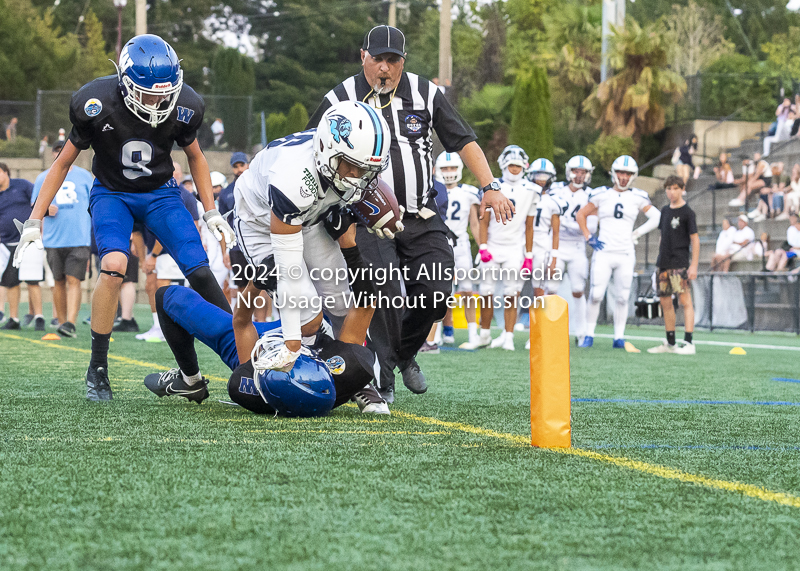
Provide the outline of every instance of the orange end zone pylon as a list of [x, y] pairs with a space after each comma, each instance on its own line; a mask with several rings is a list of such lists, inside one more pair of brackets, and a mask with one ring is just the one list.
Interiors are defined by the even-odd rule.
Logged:
[[530, 317], [531, 445], [538, 447], [571, 447], [571, 431], [570, 416], [571, 396], [570, 392], [569, 331], [568, 305], [566, 300], [556, 295], [544, 296], [543, 307], [530, 308]]

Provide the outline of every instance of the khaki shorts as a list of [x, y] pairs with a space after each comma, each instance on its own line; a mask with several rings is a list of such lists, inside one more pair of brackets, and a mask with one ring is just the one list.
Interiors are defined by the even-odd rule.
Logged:
[[677, 269], [669, 269], [658, 272], [658, 293], [659, 297], [670, 297], [673, 295], [680, 295], [686, 292], [690, 291], [687, 268], [681, 268]]

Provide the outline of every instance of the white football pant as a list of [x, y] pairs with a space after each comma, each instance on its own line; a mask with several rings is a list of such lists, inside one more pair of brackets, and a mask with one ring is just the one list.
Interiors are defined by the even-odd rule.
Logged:
[[625, 253], [606, 253], [601, 250], [594, 253], [592, 261], [590, 297], [587, 310], [587, 316], [588, 326], [586, 335], [593, 337], [598, 319], [600, 305], [605, 295], [609, 282], [613, 276], [615, 293], [613, 314], [614, 322], [614, 339], [623, 339], [628, 312], [628, 305], [635, 264], [635, 252]]

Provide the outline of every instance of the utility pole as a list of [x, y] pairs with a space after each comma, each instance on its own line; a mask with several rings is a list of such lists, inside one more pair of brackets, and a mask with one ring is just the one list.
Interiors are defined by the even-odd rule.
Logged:
[[392, 27], [396, 27], [397, 0], [390, 0], [389, 4], [388, 25]]
[[451, 0], [441, 0], [440, 25], [439, 50], [439, 85], [449, 89], [452, 83], [452, 66], [451, 43], [451, 33], [452, 21]]
[[146, 0], [135, 0], [135, 35], [147, 34], [147, 23]]
[[609, 41], [611, 34], [611, 25], [619, 28], [623, 27], [625, 22], [626, 8], [626, 0], [603, 0], [602, 5], [602, 34], [601, 57], [601, 82], [608, 80], [608, 57]]

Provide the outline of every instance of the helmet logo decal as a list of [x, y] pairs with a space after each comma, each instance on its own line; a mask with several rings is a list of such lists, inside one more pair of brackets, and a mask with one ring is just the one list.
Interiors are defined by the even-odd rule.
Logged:
[[332, 134], [335, 142], [338, 143], [344, 141], [350, 149], [354, 149], [354, 145], [350, 142], [349, 137], [352, 132], [352, 125], [350, 120], [340, 115], [334, 115], [329, 118], [331, 134]]
[[102, 110], [102, 104], [99, 100], [95, 98], [91, 98], [85, 103], [84, 110], [87, 116], [93, 117], [99, 114]]

